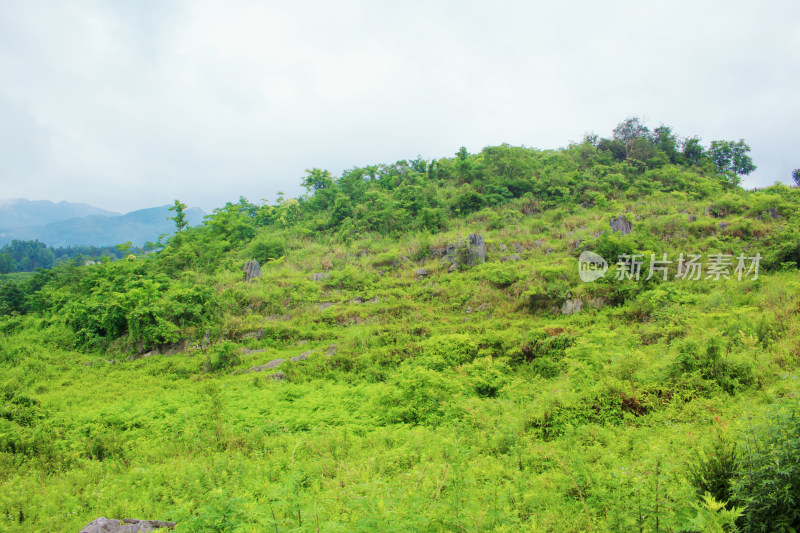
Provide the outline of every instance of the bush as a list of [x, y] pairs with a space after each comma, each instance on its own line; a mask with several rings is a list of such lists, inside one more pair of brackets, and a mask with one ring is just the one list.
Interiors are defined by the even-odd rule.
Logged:
[[424, 342], [422, 346], [422, 353], [414, 359], [415, 362], [430, 369], [440, 371], [466, 363], [470, 362], [478, 355], [478, 343], [468, 335], [460, 334], [452, 334], [438, 336]]
[[746, 361], [733, 359], [730, 355], [724, 355], [720, 340], [716, 339], [710, 339], [704, 351], [694, 340], [688, 340], [678, 346], [679, 354], [674, 370], [680, 373], [696, 373], [703, 379], [717, 383], [726, 393], [733, 394], [752, 384], [753, 380], [752, 371], [752, 364]]
[[760, 531], [791, 532], [800, 530], [800, 416], [797, 405], [788, 403], [779, 407], [763, 426], [754, 429], [742, 447], [737, 476], [732, 487], [733, 496], [736, 503], [745, 506], [741, 524], [745, 532]]
[[268, 261], [278, 259], [285, 255], [285, 243], [283, 239], [275, 236], [266, 236], [253, 241], [249, 248], [249, 252], [252, 257], [262, 265]]
[[238, 353], [238, 349], [236, 344], [230, 341], [225, 341], [210, 349], [208, 353], [205, 367], [207, 372], [213, 372], [230, 368], [239, 364], [240, 360]]
[[391, 390], [381, 398], [381, 402], [386, 409], [387, 422], [394, 423], [427, 424], [435, 425], [452, 416], [448, 416], [448, 408], [452, 409], [453, 400], [457, 398], [460, 391], [456, 381], [436, 371], [416, 366], [407, 366], [398, 373], [390, 382]]
[[468, 381], [478, 395], [484, 397], [492, 397], [496, 396], [500, 389], [508, 383], [511, 370], [506, 363], [488, 358], [478, 359], [464, 366], [463, 369], [468, 377]]
[[718, 502], [730, 502], [732, 498], [731, 486], [736, 470], [736, 444], [728, 439], [720, 432], [709, 449], [696, 452], [696, 460], [686, 465], [690, 483], [695, 487], [697, 495], [701, 497], [708, 493]]

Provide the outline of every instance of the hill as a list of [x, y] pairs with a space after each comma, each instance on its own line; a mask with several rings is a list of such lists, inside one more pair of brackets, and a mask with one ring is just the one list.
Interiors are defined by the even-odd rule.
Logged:
[[[87, 266], [67, 264], [0, 286], [0, 384], [0, 505], [10, 530], [78, 529], [100, 515], [177, 521], [177, 531], [294, 530], [363, 531], [634, 531], [778, 530], [784, 523], [796, 529], [800, 439], [797, 399], [800, 392], [800, 279], [800, 189], [780, 185], [753, 192], [737, 186], [737, 173], [692, 141], [640, 131], [548, 150], [503, 145], [432, 161], [417, 160], [350, 169], [338, 178], [319, 168], [308, 171], [305, 196], [256, 206], [243, 198], [214, 211], [201, 225], [176, 232], [157, 253]], [[262, 277], [244, 283], [242, 267], [255, 257]]]
[[0, 232], [13, 228], [32, 226], [38, 226], [69, 219], [93, 215], [112, 216], [120, 215], [118, 213], [106, 210], [81, 203], [72, 203], [64, 201], [56, 203], [49, 201], [32, 201], [24, 199], [10, 199], [8, 200], [0, 200]]
[[[63, 219], [45, 224], [10, 228], [0, 232], [0, 244], [5, 244], [15, 240], [37, 240], [54, 247], [64, 247], [80, 245], [99, 246], [107, 246], [131, 241], [134, 246], [142, 246], [148, 242], [156, 242], [160, 235], [173, 233], [175, 228], [170, 218], [169, 205], [134, 211], [123, 215], [111, 213], [105, 214], [95, 214], [73, 218]], [[187, 215], [191, 225], [198, 225], [206, 214], [199, 208], [187, 209]]]

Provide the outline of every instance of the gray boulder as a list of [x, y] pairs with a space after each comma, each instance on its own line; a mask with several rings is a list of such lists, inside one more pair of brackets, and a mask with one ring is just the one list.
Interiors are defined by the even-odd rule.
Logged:
[[288, 379], [286, 375], [282, 372], [278, 372], [274, 373], [267, 376], [266, 375], [266, 379], [274, 380], [279, 381], [283, 381]]
[[453, 265], [460, 266], [471, 266], [485, 262], [486, 254], [486, 243], [482, 236], [478, 234], [472, 233], [465, 240], [447, 244], [445, 259]]
[[101, 517], [87, 524], [79, 533], [124, 533], [147, 532], [163, 528], [173, 529], [177, 523], [163, 521], [149, 520], [127, 519], [118, 520]]
[[419, 268], [415, 270], [415, 275], [420, 278], [425, 277], [429, 275], [429, 271], [425, 268]]
[[626, 219], [625, 215], [620, 215], [615, 219], [610, 220], [610, 224], [612, 231], [620, 231], [624, 235], [630, 234], [632, 231], [632, 224]]
[[311, 277], [312, 281], [321, 281], [321, 280], [330, 278], [330, 274], [328, 273], [313, 273]]
[[576, 313], [580, 311], [582, 305], [582, 301], [578, 299], [572, 299], [568, 298], [565, 302], [561, 309], [562, 314], [567, 315], [571, 315]]
[[242, 354], [247, 355], [249, 354], [260, 353], [268, 351], [268, 348], [256, 349], [252, 349], [245, 347], [243, 348], [242, 349]]
[[312, 350], [309, 350], [297, 356], [291, 357], [290, 360], [292, 362], [296, 362], [303, 361], [308, 359], [308, 356], [312, 354]]
[[262, 276], [259, 263], [255, 260], [251, 260], [246, 263], [243, 268], [243, 281], [247, 282], [252, 281], [256, 279], [260, 279]]
[[272, 360], [262, 365], [257, 365], [250, 368], [245, 373], [261, 372], [266, 370], [275, 368], [282, 364], [282, 363], [286, 362], [286, 359], [281, 358], [279, 359]]

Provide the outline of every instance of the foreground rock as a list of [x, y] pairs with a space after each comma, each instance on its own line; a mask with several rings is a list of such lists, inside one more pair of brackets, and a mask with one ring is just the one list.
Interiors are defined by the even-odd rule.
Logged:
[[246, 263], [243, 268], [243, 281], [246, 282], [252, 281], [256, 279], [260, 279], [262, 276], [259, 263], [255, 260], [251, 260]]
[[176, 523], [163, 521], [149, 520], [127, 519], [118, 520], [101, 517], [86, 525], [79, 533], [129, 533], [153, 531], [157, 529], [168, 528], [169, 531], [176, 526]]

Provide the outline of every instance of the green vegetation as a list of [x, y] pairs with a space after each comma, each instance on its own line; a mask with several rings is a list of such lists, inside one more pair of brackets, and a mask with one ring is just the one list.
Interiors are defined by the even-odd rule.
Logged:
[[[103, 257], [120, 258], [125, 255], [115, 246], [96, 247], [92, 246], [74, 246], [54, 248], [38, 241], [23, 241], [13, 240], [10, 244], [0, 247], [0, 275], [4, 274], [22, 272], [33, 272], [39, 269], [48, 269], [57, 264], [72, 260], [79, 263], [87, 261], [100, 261]], [[135, 248], [135, 252], [141, 251]]]
[[[588, 134], [584, 142], [554, 151], [503, 145], [432, 161], [416, 160], [349, 169], [339, 177], [311, 168], [303, 182], [308, 194], [271, 203], [229, 202], [195, 228], [181, 225], [179, 201], [173, 206], [179, 231], [146, 255], [134, 253], [88, 266], [72, 261], [0, 285], [0, 529], [16, 531], [76, 530], [98, 516], [175, 520], [179, 531], [744, 531], [798, 529], [798, 395], [800, 391], [800, 277], [800, 189], [779, 185], [752, 192], [738, 187], [736, 175], [748, 166], [723, 166], [696, 138], [680, 139], [665, 125], [651, 131], [630, 118], [607, 140]], [[729, 279], [676, 279], [678, 256], [732, 254]], [[463, 241], [472, 232], [486, 240], [486, 262], [454, 269], [442, 257], [448, 244]], [[610, 261], [608, 275], [592, 284], [579, 281], [578, 255], [591, 249]], [[642, 279], [615, 280], [619, 254], [642, 254]], [[762, 255], [760, 276], [735, 274], [736, 257]], [[255, 257], [261, 264], [262, 279], [242, 283], [242, 266]], [[645, 279], [653, 258], [669, 257], [668, 276]], [[634, 231], [611, 233], [609, 222], [623, 213]], [[581, 311], [564, 314], [578, 300]]]

